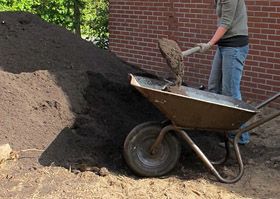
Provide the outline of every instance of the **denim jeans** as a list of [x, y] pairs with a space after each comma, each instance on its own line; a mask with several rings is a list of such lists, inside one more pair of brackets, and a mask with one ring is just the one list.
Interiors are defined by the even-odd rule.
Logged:
[[[242, 100], [240, 89], [240, 84], [242, 76], [244, 63], [248, 54], [249, 46], [248, 45], [241, 47], [224, 47], [218, 46], [215, 54], [209, 79], [208, 84], [208, 91], [232, 97], [239, 100]], [[244, 144], [248, 143], [250, 138], [250, 134], [248, 132], [244, 132], [240, 137], [239, 143]], [[228, 135], [231, 137], [234, 135]]]

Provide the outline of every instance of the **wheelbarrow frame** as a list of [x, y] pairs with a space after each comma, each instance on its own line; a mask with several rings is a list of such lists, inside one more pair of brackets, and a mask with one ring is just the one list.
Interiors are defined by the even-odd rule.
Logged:
[[[209, 159], [195, 143], [188, 134], [188, 131], [195, 130], [213, 131], [213, 127], [209, 128], [205, 128], [203, 124], [196, 126], [191, 127], [188, 124], [186, 128], [182, 125], [178, 126], [178, 122], [174, 121], [172, 116], [165, 113], [169, 121], [160, 131], [155, 141], [150, 149], [151, 154], [156, 153], [164, 138], [168, 132], [172, 132], [176, 133], [187, 142], [188, 145], [194, 150], [196, 154], [200, 159], [206, 166], [216, 177], [220, 182], [227, 183], [234, 183], [241, 179], [244, 172], [244, 166], [239, 147], [238, 142], [240, 137], [242, 133], [249, 131], [279, 116], [280, 115], [280, 111], [274, 113], [243, 127], [239, 120], [238, 124], [234, 125], [234, 129], [229, 127], [224, 129], [220, 127], [215, 130], [224, 134], [225, 136], [225, 147], [226, 153], [224, 157], [220, 160], [215, 162], [209, 160]], [[238, 173], [233, 178], [229, 179], [222, 176], [213, 165], [224, 164], [228, 160], [230, 153], [229, 140], [227, 137], [229, 131], [235, 134], [233, 141], [233, 147], [239, 168]], [[276, 99], [280, 96], [280, 92], [255, 107], [255, 109], [249, 108], [251, 109], [245, 111], [252, 112], [248, 115], [245, 115], [242, 121], [246, 122], [252, 117], [259, 112], [258, 110]], [[158, 108], [162, 111], [162, 108], [159, 108], [157, 103], [153, 100], [151, 100], [150, 95], [145, 94], [144, 90], [151, 89], [146, 87], [141, 86], [134, 76], [130, 73], [130, 83], [146, 97]], [[168, 92], [166, 91], [162, 91], [159, 87], [157, 92]], [[168, 94], [175, 95], [177, 94], [169, 93]], [[239, 125], [238, 129], [235, 127]], [[195, 125], [192, 122], [191, 125]], [[244, 110], [240, 110], [243, 112]]]

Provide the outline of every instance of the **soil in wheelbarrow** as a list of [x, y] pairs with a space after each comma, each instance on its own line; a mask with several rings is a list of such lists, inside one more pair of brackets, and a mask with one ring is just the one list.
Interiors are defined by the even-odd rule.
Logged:
[[[252, 132], [252, 139], [250, 144], [241, 148], [245, 163], [245, 175], [238, 183], [231, 185], [217, 183], [188, 147], [184, 147], [181, 160], [172, 172], [161, 178], [140, 178], [134, 175], [126, 165], [122, 155], [122, 145], [126, 136], [135, 125], [146, 121], [163, 119], [162, 115], [143, 97], [128, 84], [128, 73], [143, 73], [141, 70], [122, 61], [109, 51], [100, 49], [58, 26], [47, 23], [35, 16], [27, 13], [11, 12], [1, 12], [0, 17], [0, 90], [0, 144], [9, 143], [15, 152], [10, 160], [0, 163], [0, 198], [274, 198], [278, 198], [280, 161], [279, 146], [279, 118], [266, 124]], [[214, 151], [216, 145], [219, 140], [217, 136], [201, 132], [193, 132], [191, 136], [214, 158], [220, 155], [221, 150]], [[232, 171], [232, 165], [228, 164], [223, 167], [219, 167], [225, 174], [230, 175]], [[264, 115], [275, 110], [265, 108]]]

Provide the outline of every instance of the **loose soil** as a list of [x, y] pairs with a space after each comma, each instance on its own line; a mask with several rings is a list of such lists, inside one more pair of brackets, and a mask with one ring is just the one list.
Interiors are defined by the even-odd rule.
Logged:
[[[129, 85], [128, 73], [146, 73], [122, 61], [109, 51], [99, 49], [92, 44], [83, 40], [61, 27], [44, 22], [38, 17], [31, 14], [20, 12], [1, 12], [0, 18], [0, 144], [9, 143], [17, 155], [14, 160], [9, 160], [0, 165], [0, 198], [137, 198], [279, 198], [280, 160], [280, 133], [279, 126], [280, 118], [275, 119], [255, 129], [251, 134], [252, 138], [249, 144], [240, 148], [245, 164], [245, 174], [239, 182], [230, 185], [219, 183], [187, 146], [183, 148], [182, 155], [178, 164], [172, 172], [160, 178], [141, 178], [133, 174], [123, 160], [122, 149], [125, 137], [134, 126], [140, 123], [153, 120], [160, 121], [165, 118], [145, 98]], [[219, 136], [203, 132], [192, 132], [191, 137], [212, 157], [220, 156], [222, 150], [215, 147], [219, 141]], [[227, 165], [217, 168], [228, 175], [235, 169], [233, 156]], [[277, 110], [270, 108], [264, 108], [258, 118], [262, 117]], [[84, 168], [81, 173], [77, 168], [81, 169], [82, 164]]]

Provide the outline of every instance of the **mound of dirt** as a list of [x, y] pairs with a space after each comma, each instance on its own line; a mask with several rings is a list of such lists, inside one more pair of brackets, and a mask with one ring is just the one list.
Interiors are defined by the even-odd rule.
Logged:
[[[61, 27], [45, 22], [35, 15], [22, 12], [1, 12], [0, 17], [0, 144], [9, 143], [19, 155], [18, 161], [12, 162], [6, 162], [0, 173], [0, 198], [94, 198], [94, 194], [98, 198], [184, 198], [187, 194], [191, 198], [232, 198], [255, 197], [272, 198], [277, 196], [279, 175], [279, 130], [277, 126], [279, 119], [272, 123], [256, 130], [252, 137], [253, 144], [240, 150], [248, 152], [246, 162], [251, 163], [246, 167], [247, 173], [238, 185], [227, 186], [214, 184], [203, 179], [208, 174], [194, 155], [182, 156], [173, 177], [165, 179], [136, 179], [123, 161], [122, 152], [123, 143], [126, 136], [135, 125], [147, 121], [164, 119], [161, 113], [157, 110], [138, 92], [129, 85], [128, 73], [145, 73], [138, 68], [123, 62], [109, 51], [97, 48], [93, 44], [83, 40]], [[73, 165], [84, 164], [93, 168], [107, 167], [109, 171], [103, 178], [92, 172], [87, 172], [76, 174], [71, 173]], [[196, 140], [206, 147], [216, 138], [207, 136], [199, 136]], [[269, 185], [264, 185], [262, 179], [269, 180]], [[264, 141], [265, 134], [272, 139]], [[219, 152], [214, 152], [213, 156], [219, 155]], [[269, 171], [272, 176], [265, 176]], [[186, 154], [191, 151], [184, 149]]]
[[45, 148], [56, 133], [60, 131], [62, 127], [71, 125], [74, 119], [74, 115], [70, 109], [70, 105], [62, 89], [57, 86], [54, 80], [55, 79], [48, 71], [38, 71], [31, 73], [14, 74], [2, 71], [0, 71], [0, 88], [1, 92], [0, 99], [0, 104], [1, 118], [0, 123], [1, 127], [0, 134], [0, 140], [9, 143], [14, 147], [18, 149], [23, 148]]
[[[126, 135], [134, 125], [144, 121], [156, 119], [162, 116], [144, 98], [129, 85], [128, 74], [142, 71], [123, 62], [107, 50], [102, 50], [98, 48], [61, 27], [47, 23], [36, 16], [28, 13], [18, 12], [2, 12], [0, 16], [0, 36], [1, 72], [0, 85], [1, 93], [0, 100], [1, 124], [0, 137], [2, 143], [10, 143], [15, 149], [33, 148], [46, 149], [40, 159], [41, 164], [46, 165], [54, 164], [62, 166], [69, 166], [69, 160], [80, 158], [85, 156], [93, 158], [96, 164], [114, 165], [111, 156], [120, 157], [122, 144]], [[54, 135], [58, 137], [53, 140]]]

